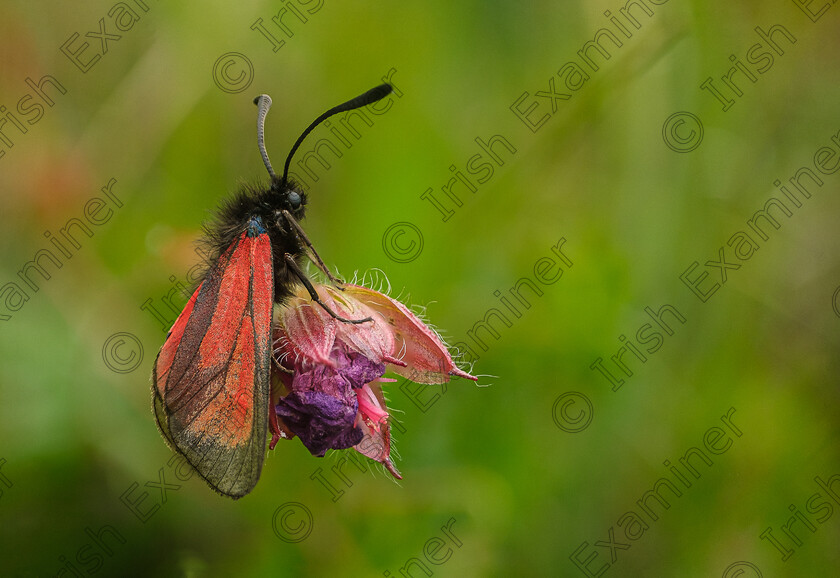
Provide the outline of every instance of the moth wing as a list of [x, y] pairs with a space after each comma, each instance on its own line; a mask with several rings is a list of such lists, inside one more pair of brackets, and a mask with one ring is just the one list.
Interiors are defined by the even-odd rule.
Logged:
[[273, 272], [271, 247], [268, 236], [259, 224], [253, 221], [215, 263], [174, 324], [155, 362], [153, 373], [153, 407], [160, 430], [174, 448], [180, 452], [213, 489], [229, 497], [238, 498], [250, 492], [258, 481], [264, 460], [270, 401], [271, 324], [273, 303]]

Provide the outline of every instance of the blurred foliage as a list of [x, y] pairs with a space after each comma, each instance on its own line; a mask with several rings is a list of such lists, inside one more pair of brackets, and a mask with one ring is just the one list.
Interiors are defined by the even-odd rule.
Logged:
[[[260, 0], [194, 3], [130, 2], [139, 19], [120, 33], [108, 13], [120, 5], [87, 1], [64, 6], [10, 0], [0, 21], [0, 103], [11, 111], [30, 90], [25, 81], [51, 75], [64, 87], [24, 135], [9, 120], [1, 131], [14, 142], [0, 159], [3, 282], [21, 281], [16, 273], [71, 219], [84, 219], [86, 205], [111, 178], [121, 205], [25, 302], [0, 331], [0, 471], [12, 486], [0, 485], [0, 575], [19, 576], [89, 575], [118, 576], [397, 576], [411, 557], [423, 560], [435, 576], [583, 575], [569, 558], [585, 541], [593, 572], [609, 559], [609, 550], [593, 545], [614, 536], [631, 547], [617, 552], [610, 576], [721, 576], [734, 561], [750, 561], [767, 576], [821, 576], [837, 570], [840, 517], [793, 527], [803, 542], [788, 561], [759, 534], [769, 527], [783, 540], [781, 526], [819, 490], [813, 477], [838, 475], [838, 326], [831, 299], [840, 279], [837, 176], [832, 176], [775, 231], [705, 304], [678, 279], [691, 263], [718, 259], [718, 251], [789, 178], [840, 130], [838, 46], [840, 10], [833, 5], [814, 23], [792, 2], [648, 2], [652, 17], [629, 3], [640, 24], [591, 78], [534, 133], [509, 108], [526, 90], [539, 107], [534, 119], [551, 112], [551, 100], [537, 97], [581, 48], [626, 7], [623, 2], [431, 2], [417, 3], [293, 1], [301, 17], [285, 13], [288, 36], [271, 20], [285, 4]], [[274, 100], [265, 137], [276, 168], [301, 130], [320, 112], [377, 84], [390, 69], [401, 96], [312, 184], [306, 229], [326, 261], [346, 275], [377, 268], [453, 342], [469, 342], [468, 331], [523, 277], [563, 238], [573, 266], [487, 343], [474, 367], [483, 388], [461, 380], [423, 393], [435, 402], [424, 413], [395, 385], [388, 396], [404, 430], [394, 433], [404, 479], [399, 485], [373, 466], [364, 474], [338, 452], [316, 460], [296, 440], [271, 451], [255, 492], [236, 502], [219, 497], [198, 480], [179, 481], [150, 412], [148, 375], [166, 332], [140, 305], [164, 297], [198, 260], [192, 245], [211, 209], [240, 184], [266, 178], [255, 142], [253, 96], [267, 92]], [[638, 541], [627, 541], [619, 521], [676, 461], [731, 409], [742, 436], [660, 514]], [[672, 304], [686, 319], [643, 364], [624, 355], [633, 373], [616, 392], [589, 364], [610, 357], [648, 320], [644, 308]], [[743, 94], [727, 112], [700, 83], [718, 80], [760, 40], [753, 28], [779, 24], [796, 36], [794, 45], [775, 35], [784, 52], [754, 81], [738, 76]], [[440, 190], [479, 150], [474, 139], [502, 135], [516, 147], [489, 180], [455, 206]], [[663, 144], [662, 124], [677, 111], [690, 111], [703, 120], [705, 138], [694, 152], [678, 154]], [[411, 263], [395, 263], [383, 251], [383, 232], [394, 222], [410, 221], [424, 233], [424, 252]], [[225, 93], [213, 82], [214, 61], [227, 52], [244, 53], [254, 66], [253, 83], [242, 93]], [[594, 404], [593, 423], [582, 433], [567, 433], [555, 426], [557, 396], [570, 391], [584, 393]], [[143, 347], [143, 363], [131, 373], [114, 373], [103, 363], [103, 343], [120, 331], [135, 335]], [[312, 513], [311, 535], [289, 544], [275, 534], [278, 507], [301, 503]], [[84, 73], [60, 49], [90, 43], [84, 60], [100, 50], [100, 18], [119, 39]], [[431, 564], [423, 553], [451, 518], [457, 541], [445, 564]], [[455, 212], [447, 222], [422, 194], [430, 186]], [[258, 19], [285, 44], [277, 50], [253, 25]], [[145, 493], [143, 522], [124, 505]], [[157, 487], [161, 470], [172, 485], [163, 504]], [[321, 126], [309, 140], [331, 138]]]

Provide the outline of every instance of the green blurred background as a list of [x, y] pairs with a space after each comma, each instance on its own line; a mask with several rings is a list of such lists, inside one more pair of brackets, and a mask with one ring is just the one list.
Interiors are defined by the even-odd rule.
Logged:
[[[726, 259], [741, 265], [705, 304], [678, 278], [696, 260], [707, 291], [721, 275], [705, 265], [777, 190], [772, 182], [792, 176], [840, 132], [839, 8], [827, 2], [630, 2], [425, 2], [412, 7], [383, 2], [147, 2], [54, 4], [10, 0], [0, 20], [0, 104], [24, 120], [15, 107], [40, 102], [44, 114], [23, 133], [7, 117], [0, 161], [0, 209], [3, 215], [2, 282], [26, 286], [17, 274], [71, 219], [84, 219], [86, 204], [110, 181], [122, 207], [80, 239], [78, 248], [22, 299], [7, 284], [1, 289], [0, 440], [0, 574], [11, 576], [511, 576], [586, 576], [570, 556], [609, 576], [826, 576], [838, 573], [839, 501], [811, 498], [821, 490], [813, 478], [838, 474], [840, 300], [838, 175], [826, 175], [807, 200], [743, 262], [726, 246]], [[473, 344], [481, 387], [462, 380], [418, 391], [394, 384], [388, 397], [403, 429], [394, 433], [401, 484], [364, 461], [365, 473], [337, 452], [317, 460], [296, 440], [271, 451], [255, 492], [233, 503], [175, 468], [150, 412], [149, 371], [166, 332], [142, 306], [150, 298], [156, 307], [198, 261], [192, 245], [212, 207], [241, 184], [266, 177], [256, 146], [254, 95], [265, 92], [274, 99], [265, 137], [276, 168], [301, 130], [320, 112], [381, 82], [390, 70], [399, 94], [352, 145], [311, 183], [306, 229], [325, 260], [344, 274], [378, 268], [452, 342]], [[693, 461], [702, 475], [665, 507], [648, 500], [658, 519], [628, 530], [628, 514], [660, 478], [676, 481], [663, 462], [675, 463], [731, 410], [740, 435], [708, 466]], [[467, 334], [522, 277], [534, 278], [534, 267], [562, 237], [572, 265], [507, 326], [492, 318], [497, 338], [483, 330], [484, 351]], [[624, 354], [632, 374], [616, 392], [590, 365], [599, 357], [618, 374], [609, 358], [649, 320], [643, 309], [667, 304], [686, 317], [644, 363]], [[439, 188], [495, 134], [508, 139], [517, 153], [496, 148], [504, 162], [474, 194], [457, 188], [463, 206], [455, 206]], [[590, 51], [600, 68], [574, 93], [556, 73], [605, 27], [619, 35], [611, 16], [629, 32], [607, 60]], [[691, 152], [675, 152], [663, 141], [663, 122], [680, 110], [702, 119], [703, 141]], [[400, 263], [382, 249], [385, 230], [408, 221], [423, 234], [422, 252]], [[723, 92], [731, 54], [753, 74], [735, 73], [742, 94], [728, 110], [701, 85], [709, 76]], [[797, 40], [791, 44], [777, 28], [772, 66], [747, 61], [758, 34], [778, 23]], [[103, 360], [103, 345], [120, 332], [127, 336], [115, 372]], [[44, 88], [54, 105], [45, 104], [25, 82], [51, 75], [67, 92]], [[525, 93], [532, 121], [551, 115], [535, 133], [509, 109]], [[429, 188], [454, 213], [446, 222], [423, 194]], [[679, 149], [692, 133], [687, 123], [665, 134]], [[410, 235], [383, 243], [392, 256], [409, 247]], [[568, 100], [543, 98], [551, 79]], [[790, 526], [801, 546], [780, 528], [798, 513], [805, 518]], [[768, 528], [790, 556], [759, 537]], [[332, 133], [322, 125], [302, 150]], [[223, 67], [232, 51], [248, 58]], [[76, 65], [67, 57], [89, 44]], [[102, 47], [100, 21], [111, 38]], [[160, 475], [171, 487], [161, 499]], [[612, 532], [619, 549], [604, 548]]]

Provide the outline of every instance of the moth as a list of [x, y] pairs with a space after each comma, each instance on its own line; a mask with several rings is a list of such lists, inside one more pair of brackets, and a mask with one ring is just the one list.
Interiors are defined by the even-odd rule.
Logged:
[[282, 304], [301, 283], [314, 301], [340, 323], [357, 324], [371, 322], [373, 318], [349, 319], [338, 314], [322, 301], [300, 264], [307, 254], [332, 282], [339, 283], [324, 264], [300, 225], [308, 200], [302, 188], [289, 177], [289, 166], [295, 153], [308, 134], [329, 116], [371, 104], [389, 95], [393, 88], [385, 83], [323, 113], [306, 128], [289, 151], [281, 178], [275, 174], [264, 145], [264, 125], [272, 101], [266, 94], [256, 98], [258, 148], [271, 180], [266, 187], [244, 187], [219, 207], [216, 221], [205, 228], [207, 244], [212, 248], [210, 266], [168, 334], [154, 364], [152, 375], [152, 405], [158, 428], [170, 447], [184, 456], [194, 469], [215, 491], [236, 499], [251, 491], [259, 479], [265, 456], [269, 421], [277, 418], [271, 408], [272, 319], [274, 303]]

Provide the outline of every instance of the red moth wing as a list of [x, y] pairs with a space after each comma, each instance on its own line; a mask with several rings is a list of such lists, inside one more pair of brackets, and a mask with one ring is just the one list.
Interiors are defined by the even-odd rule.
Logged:
[[273, 302], [273, 266], [269, 237], [257, 219], [252, 219], [237, 240], [219, 257], [174, 324], [156, 360], [153, 372], [153, 406], [160, 430], [174, 448], [183, 455], [212, 488], [225, 495], [238, 498], [251, 491], [259, 478], [265, 454], [270, 402], [271, 325]]

